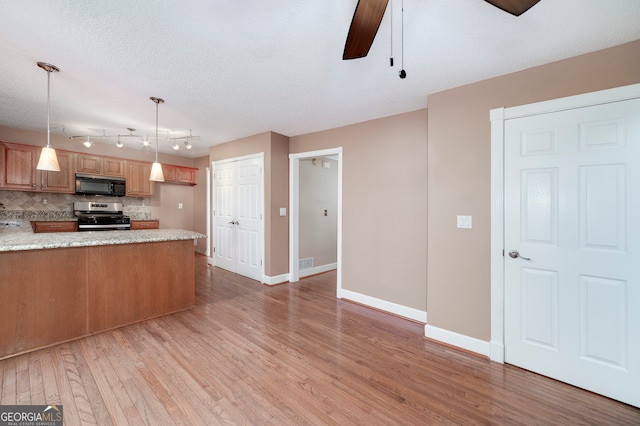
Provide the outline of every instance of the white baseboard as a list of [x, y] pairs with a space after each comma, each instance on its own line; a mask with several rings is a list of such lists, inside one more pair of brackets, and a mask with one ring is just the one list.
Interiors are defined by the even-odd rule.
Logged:
[[342, 288], [338, 295], [339, 298], [349, 300], [384, 311], [420, 322], [425, 323], [427, 322], [427, 312], [404, 306], [355, 292], [343, 289]]
[[272, 277], [264, 275], [263, 276], [262, 283], [268, 285], [275, 285], [287, 282], [289, 281], [289, 275], [287, 272], [286, 274], [282, 274], [277, 276]]
[[488, 357], [490, 356], [490, 346], [489, 342], [481, 340], [457, 333], [426, 324], [425, 327], [425, 337], [453, 346]]
[[328, 271], [337, 269], [337, 263], [332, 263], [330, 264], [322, 265], [315, 267], [300, 270], [299, 273], [299, 278], [303, 278], [304, 277], [313, 275], [323, 273]]

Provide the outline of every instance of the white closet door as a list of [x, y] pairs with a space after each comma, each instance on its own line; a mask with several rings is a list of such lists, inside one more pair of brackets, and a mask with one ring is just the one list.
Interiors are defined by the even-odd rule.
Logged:
[[236, 273], [261, 281], [263, 277], [263, 168], [263, 157], [216, 163], [214, 177], [215, 182], [214, 213], [214, 257], [215, 265]]
[[640, 220], [640, 100], [632, 100], [509, 120], [505, 124], [505, 361], [636, 406], [640, 406]]

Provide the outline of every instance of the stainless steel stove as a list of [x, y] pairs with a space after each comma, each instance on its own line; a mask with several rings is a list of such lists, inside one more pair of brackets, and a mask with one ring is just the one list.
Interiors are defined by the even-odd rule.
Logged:
[[130, 217], [123, 215], [123, 204], [114, 202], [91, 202], [81, 201], [79, 202], [74, 202], [74, 215], [78, 221], [78, 231], [98, 231], [121, 230], [131, 230]]

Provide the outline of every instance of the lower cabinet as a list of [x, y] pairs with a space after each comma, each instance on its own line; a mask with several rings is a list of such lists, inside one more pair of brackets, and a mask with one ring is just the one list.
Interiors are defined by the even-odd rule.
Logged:
[[31, 221], [31, 225], [34, 233], [41, 233], [64, 232], [76, 232], [78, 228], [77, 221]]
[[195, 302], [194, 248], [192, 240], [173, 241], [32, 250], [0, 253], [0, 270], [2, 274], [0, 286], [0, 359], [162, 315], [190, 308]]
[[131, 223], [131, 230], [156, 229], [159, 229], [159, 221], [157, 220], [132, 220]]

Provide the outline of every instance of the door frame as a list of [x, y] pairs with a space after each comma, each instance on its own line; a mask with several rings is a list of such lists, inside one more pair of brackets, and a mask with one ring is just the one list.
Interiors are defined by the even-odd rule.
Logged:
[[494, 362], [504, 363], [504, 324], [505, 320], [504, 303], [504, 271], [505, 265], [504, 246], [504, 123], [508, 120], [602, 104], [640, 98], [640, 83], [626, 86], [524, 105], [507, 108], [498, 108], [490, 110], [491, 130], [491, 247], [490, 251], [491, 265], [490, 281], [491, 285], [491, 338], [489, 346], [489, 358]]
[[265, 256], [265, 203], [264, 199], [265, 187], [264, 152], [242, 156], [219, 160], [211, 160], [210, 182], [211, 188], [210, 195], [210, 199], [208, 203], [209, 212], [209, 225], [211, 234], [209, 236], [209, 251], [210, 253], [209, 262], [212, 266], [216, 266], [215, 255], [213, 248], [215, 241], [213, 233], [215, 228], [214, 224], [215, 218], [215, 214], [213, 214], [213, 207], [216, 201], [215, 181], [216, 165], [220, 165], [235, 162], [253, 159], [259, 159], [261, 162], [260, 186], [262, 190], [260, 197], [261, 204], [260, 208], [261, 214], [261, 225], [260, 235], [261, 255], [262, 259], [261, 264], [261, 283], [265, 283], [265, 264], [264, 260]]
[[342, 183], [343, 147], [336, 148], [298, 153], [289, 155], [289, 210], [290, 214], [289, 229], [289, 282], [296, 282], [300, 280], [299, 273], [299, 164], [300, 160], [323, 156], [336, 156], [338, 160], [337, 223], [337, 283], [336, 294], [338, 298], [342, 298]]

